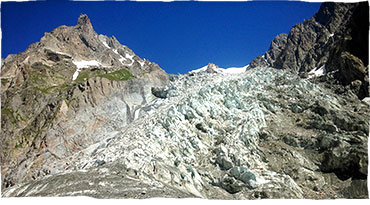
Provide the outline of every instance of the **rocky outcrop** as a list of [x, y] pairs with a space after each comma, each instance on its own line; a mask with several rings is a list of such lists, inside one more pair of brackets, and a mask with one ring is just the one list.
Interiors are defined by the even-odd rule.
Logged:
[[267, 67], [272, 66], [277, 59], [280, 55], [280, 54], [285, 48], [287, 41], [288, 34], [282, 33], [274, 38], [274, 39], [271, 43], [269, 49], [265, 54], [264, 56], [259, 56], [252, 60], [249, 65], [251, 69], [252, 68], [259, 67], [259, 66], [263, 66]]
[[[283, 34], [275, 38], [266, 54], [262, 57], [258, 57], [251, 61], [250, 67], [265, 66], [269, 66], [280, 69], [287, 69], [306, 77], [308, 72], [325, 66], [326, 73], [335, 71], [334, 80], [347, 87], [361, 99], [368, 96], [368, 47], [369, 9], [368, 2], [354, 3], [323, 3], [318, 12], [311, 18], [292, 27], [286, 39], [282, 38]], [[276, 48], [276, 40], [279, 40], [280, 47]]]
[[204, 73], [213, 74], [222, 72], [223, 69], [216, 65], [217, 64], [211, 63], [207, 63], [209, 64], [201, 68], [191, 71], [189, 72], [193, 74], [198, 73]]
[[120, 44], [116, 38], [96, 34], [89, 19], [86, 15], [80, 15], [77, 25], [69, 27], [61, 26], [48, 33], [38, 42], [33, 44], [25, 51], [19, 54], [8, 56], [3, 62], [1, 74], [1, 128], [1, 149], [0, 153], [3, 189], [19, 183], [62, 171], [59, 167], [51, 165], [56, 161], [67, 158], [72, 154], [106, 137], [113, 128], [125, 126], [139, 117], [141, 107], [155, 99], [151, 92], [151, 87], [162, 87], [168, 83], [168, 76], [157, 64], [144, 60], [137, 56], [128, 48]]

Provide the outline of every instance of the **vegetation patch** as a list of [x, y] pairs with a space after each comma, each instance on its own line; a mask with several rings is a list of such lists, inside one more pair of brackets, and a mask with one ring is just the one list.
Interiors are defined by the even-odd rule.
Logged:
[[134, 77], [127, 69], [122, 69], [108, 73], [104, 73], [102, 70], [90, 71], [86, 71], [80, 72], [75, 82], [79, 83], [81, 82], [85, 82], [87, 79], [95, 77], [100, 77], [108, 79], [114, 81], [125, 81], [130, 79]]
[[8, 83], [8, 79], [2, 78], [1, 81], [2, 86], [3, 86]]
[[57, 89], [57, 86], [53, 86], [49, 87], [33, 87], [33, 89], [39, 91], [44, 94], [48, 94], [52, 92], [56, 87]]
[[3, 120], [6, 115], [12, 123], [15, 124], [16, 122], [16, 116], [15, 118], [14, 113], [11, 109], [7, 108], [2, 108], [1, 111], [1, 115]]
[[101, 77], [106, 78], [110, 80], [117, 81], [125, 81], [130, 79], [134, 77], [128, 70], [124, 69], [121, 69], [113, 72], [100, 75], [98, 76]]
[[64, 91], [67, 90], [71, 89], [73, 86], [74, 85], [68, 84], [67, 83], [62, 85], [61, 84], [60, 89]]
[[82, 73], [81, 71], [75, 81], [76, 82], [83, 82], [87, 80], [90, 76], [89, 74], [91, 73], [88, 71], [83, 71]]

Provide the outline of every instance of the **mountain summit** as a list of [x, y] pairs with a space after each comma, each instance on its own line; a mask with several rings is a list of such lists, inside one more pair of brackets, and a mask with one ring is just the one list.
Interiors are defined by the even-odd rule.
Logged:
[[81, 14], [78, 19], [78, 25], [82, 27], [84, 26], [85, 27], [92, 28], [92, 24], [91, 24], [90, 20], [86, 14]]

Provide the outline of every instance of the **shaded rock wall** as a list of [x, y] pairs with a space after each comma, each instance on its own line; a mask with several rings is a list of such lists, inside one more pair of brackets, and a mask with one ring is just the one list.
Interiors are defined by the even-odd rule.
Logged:
[[[302, 76], [313, 69], [325, 66], [327, 72], [336, 72], [335, 78], [330, 80], [336, 81], [345, 86], [351, 85], [351, 90], [361, 99], [368, 96], [368, 50], [369, 10], [368, 2], [352, 3], [336, 3], [328, 2], [322, 4], [318, 12], [311, 18], [292, 27], [285, 40], [284, 34], [277, 36], [271, 44], [270, 48], [263, 57], [259, 56], [253, 60], [250, 65], [251, 67], [264, 66], [269, 66], [280, 69], [288, 69]], [[276, 41], [280, 41], [281, 47], [275, 48]]]

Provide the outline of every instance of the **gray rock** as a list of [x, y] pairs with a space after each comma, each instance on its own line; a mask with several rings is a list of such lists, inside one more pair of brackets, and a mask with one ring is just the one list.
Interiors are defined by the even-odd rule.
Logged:
[[216, 160], [216, 162], [220, 167], [220, 168], [224, 170], [228, 170], [232, 168], [233, 165], [232, 162], [229, 161], [225, 156], [219, 155]]
[[329, 111], [327, 107], [321, 103], [317, 102], [311, 107], [311, 109], [312, 111], [320, 115], [321, 116], [323, 116], [329, 113]]
[[233, 167], [229, 172], [231, 176], [232, 176], [237, 179], [242, 181], [243, 182], [248, 185], [248, 187], [252, 188], [256, 188], [254, 181], [256, 181], [256, 179], [255, 175], [246, 168], [242, 167]]
[[151, 90], [152, 94], [157, 97], [160, 98], [161, 98], [165, 99], [167, 96], [167, 91], [163, 89], [165, 88], [156, 88], [152, 87]]
[[302, 113], [304, 110], [304, 108], [297, 104], [293, 104], [291, 107], [292, 112], [297, 113]]
[[223, 180], [220, 185], [220, 186], [228, 192], [232, 194], [235, 194], [243, 190], [243, 187], [245, 187], [245, 185], [239, 181], [238, 181], [231, 177], [225, 176], [223, 179]]

